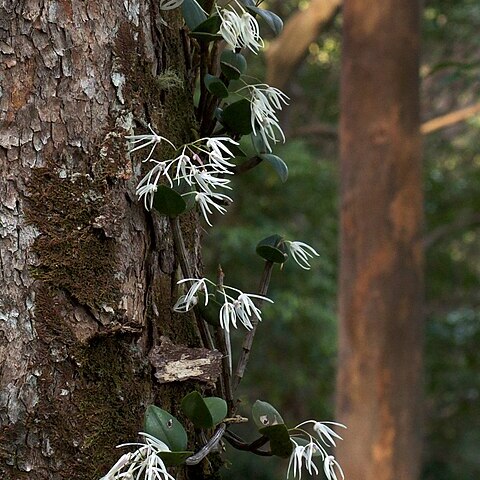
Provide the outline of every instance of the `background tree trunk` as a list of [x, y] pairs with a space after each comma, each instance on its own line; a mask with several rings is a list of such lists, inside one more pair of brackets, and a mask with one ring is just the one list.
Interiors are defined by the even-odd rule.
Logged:
[[[7, 480], [33, 479], [99, 479], [120, 456], [115, 444], [136, 440], [146, 406], [154, 402], [178, 415], [179, 398], [186, 393], [186, 384], [160, 388], [154, 381], [148, 355], [163, 334], [174, 342], [189, 346], [199, 344], [191, 318], [172, 315], [177, 266], [168, 219], [146, 213], [133, 194], [141, 172], [141, 158], [129, 159], [124, 136], [150, 122], [163, 135], [179, 145], [187, 140], [194, 125], [189, 72], [184, 53], [185, 42], [178, 13], [163, 14], [169, 26], [162, 25], [156, 3], [147, 0], [77, 1], [33, 0], [4, 2], [0, 10], [0, 42], [2, 82], [0, 93], [0, 169], [2, 180], [0, 190], [0, 478]], [[199, 264], [199, 229], [195, 213], [181, 221], [193, 265]], [[178, 80], [171, 82], [160, 74], [170, 68]]]
[[344, 32], [341, 111], [341, 207], [340, 290], [339, 295], [340, 331], [337, 418], [348, 426], [346, 439], [338, 449], [338, 456], [348, 480], [414, 480], [419, 476], [421, 450], [422, 332], [422, 183], [419, 123], [418, 73], [419, 51], [419, 2], [415, 0], [400, 2], [388, 0], [374, 4], [366, 0], [345, 0], [344, 5]]

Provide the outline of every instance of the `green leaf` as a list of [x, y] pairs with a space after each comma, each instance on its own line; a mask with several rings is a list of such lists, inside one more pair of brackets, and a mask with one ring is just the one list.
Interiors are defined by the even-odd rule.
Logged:
[[267, 153], [268, 149], [261, 135], [255, 135], [253, 132], [250, 136], [252, 141], [252, 144], [257, 154], [262, 154]]
[[164, 462], [166, 466], [170, 467], [171, 466], [176, 466], [184, 463], [187, 458], [193, 455], [194, 452], [190, 451], [176, 451], [174, 452], [159, 452], [158, 454]]
[[195, 197], [196, 191], [193, 185], [189, 185], [183, 178], [179, 182], [175, 182], [173, 189], [175, 192], [179, 193], [186, 204], [185, 211], [191, 211], [195, 206]]
[[229, 94], [228, 90], [226, 86], [219, 78], [207, 73], [204, 77], [204, 83], [208, 91], [214, 95], [219, 98], [227, 98]]
[[259, 157], [271, 164], [280, 178], [284, 184], [288, 178], [288, 168], [285, 162], [279, 157], [275, 155], [271, 154], [259, 154]]
[[197, 391], [193, 391], [182, 399], [181, 406], [183, 412], [192, 422], [196, 427], [205, 429], [212, 428], [214, 425], [213, 419], [209, 409], [201, 395]]
[[233, 144], [228, 144], [228, 148], [234, 156], [235, 157], [246, 157], [247, 155], [240, 147], [240, 146]]
[[191, 31], [193, 31], [203, 23], [207, 20], [207, 16], [205, 12], [196, 0], [184, 0], [182, 7], [183, 16], [186, 24]]
[[160, 213], [172, 217], [177, 216], [186, 211], [187, 205], [185, 201], [180, 194], [171, 188], [163, 185], [159, 185], [155, 194], [154, 199], [154, 208]]
[[251, 119], [251, 110], [250, 101], [246, 99], [241, 100], [233, 103], [224, 108], [222, 115], [222, 123], [232, 132], [244, 135], [248, 134], [252, 132]]
[[190, 32], [189, 35], [190, 37], [195, 38], [200, 41], [209, 42], [219, 40], [223, 37], [222, 36], [218, 34], [213, 34], [205, 32]]
[[237, 80], [247, 69], [247, 62], [244, 56], [240, 53], [236, 53], [230, 50], [224, 50], [221, 55], [220, 60], [220, 64], [222, 72], [228, 79], [233, 80]]
[[257, 245], [256, 249], [256, 253], [261, 257], [268, 261], [275, 263], [283, 263], [287, 260], [288, 256], [283, 250], [283, 237], [275, 234], [264, 239], [260, 241]]
[[224, 399], [217, 397], [207, 397], [203, 399], [205, 403], [210, 412], [214, 425], [219, 424], [226, 416], [228, 411], [226, 402]]
[[144, 422], [144, 430], [145, 432], [162, 441], [173, 451], [185, 451], [187, 444], [187, 435], [184, 428], [178, 420], [168, 412], [159, 408], [154, 405], [149, 405], [146, 411]]
[[283, 424], [276, 424], [259, 429], [260, 433], [268, 438], [270, 442], [270, 449], [274, 456], [275, 455], [284, 458], [288, 458], [291, 454], [293, 450], [293, 446], [287, 427]]
[[284, 424], [284, 422], [281, 416], [277, 410], [269, 403], [257, 400], [254, 404], [252, 408], [252, 415], [253, 419], [259, 430], [266, 427], [270, 427], [275, 425]]
[[221, 24], [221, 18], [216, 13], [208, 18], [203, 22], [196, 27], [190, 34], [190, 36], [208, 42], [223, 38], [218, 32], [220, 28]]
[[222, 305], [216, 301], [214, 295], [210, 295], [208, 303], [206, 307], [201, 297], [199, 300], [197, 307], [201, 314], [204, 320], [211, 325], [216, 327], [220, 326], [220, 319], [219, 321], [220, 310]]
[[276, 35], [280, 34], [283, 28], [283, 22], [280, 17], [271, 11], [260, 8], [253, 6], [247, 5], [246, 7], [250, 12], [258, 14], [267, 24], [274, 33]]

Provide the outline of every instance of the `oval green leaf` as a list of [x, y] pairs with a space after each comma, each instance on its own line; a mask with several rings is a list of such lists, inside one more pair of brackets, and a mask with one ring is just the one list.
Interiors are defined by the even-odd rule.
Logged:
[[287, 427], [283, 424], [278, 424], [259, 429], [259, 432], [269, 438], [270, 444], [270, 449], [274, 456], [278, 456], [282, 458], [288, 458], [291, 454], [293, 450], [293, 446]]
[[185, 451], [187, 444], [187, 435], [184, 428], [178, 420], [168, 412], [153, 405], [147, 407], [144, 420], [144, 430], [145, 432], [162, 441], [173, 451]]
[[269, 403], [258, 400], [254, 404], [252, 408], [252, 415], [253, 419], [259, 430], [266, 427], [270, 427], [275, 425], [284, 424], [284, 422], [281, 416], [277, 410]]
[[184, 413], [192, 422], [196, 427], [205, 429], [212, 428], [214, 425], [212, 416], [209, 409], [201, 395], [197, 391], [193, 391], [182, 399], [181, 408]]
[[229, 50], [224, 50], [221, 55], [220, 60], [220, 64], [222, 72], [229, 80], [237, 80], [242, 74], [246, 72], [247, 68], [247, 62], [245, 58], [241, 53], [237, 53], [233, 51]]
[[242, 135], [246, 135], [252, 132], [251, 117], [251, 106], [250, 101], [246, 99], [241, 100], [233, 103], [224, 108], [222, 115], [222, 123], [232, 132]]
[[193, 455], [194, 452], [188, 451], [177, 451], [175, 452], [159, 452], [158, 454], [164, 462], [167, 467], [176, 466], [184, 463], [187, 458]]
[[174, 190], [164, 185], [159, 185], [155, 194], [153, 207], [160, 213], [172, 217], [178, 216], [186, 210], [187, 206], [186, 202], [180, 194]]
[[204, 401], [211, 415], [214, 425], [219, 424], [226, 416], [228, 411], [226, 402], [224, 399], [217, 397], [205, 397]]
[[207, 15], [205, 12], [196, 0], [184, 0], [182, 7], [182, 11], [185, 22], [189, 29], [193, 31], [204, 22], [207, 20]]
[[260, 8], [253, 6], [247, 5], [246, 7], [250, 12], [258, 14], [267, 24], [273, 32], [276, 35], [280, 34], [283, 28], [283, 22], [280, 17], [271, 11]]
[[226, 86], [219, 78], [207, 73], [204, 77], [204, 83], [208, 91], [218, 98], [227, 98], [229, 94], [228, 90]]
[[256, 253], [261, 257], [268, 261], [275, 263], [283, 263], [287, 260], [288, 256], [283, 250], [283, 237], [275, 234], [264, 239], [260, 241], [257, 245], [256, 249]]
[[288, 178], [288, 168], [285, 162], [279, 157], [275, 155], [271, 154], [259, 154], [260, 159], [261, 158], [273, 166], [274, 169], [280, 178], [284, 184]]
[[199, 40], [208, 42], [217, 40], [223, 38], [218, 32], [220, 28], [221, 24], [221, 18], [216, 13], [208, 18], [203, 22], [196, 27], [190, 34], [190, 36]]
[[267, 246], [260, 246], [255, 249], [257, 254], [264, 259], [273, 263], [278, 263], [283, 264], [287, 259], [287, 255], [279, 249], [273, 247]]

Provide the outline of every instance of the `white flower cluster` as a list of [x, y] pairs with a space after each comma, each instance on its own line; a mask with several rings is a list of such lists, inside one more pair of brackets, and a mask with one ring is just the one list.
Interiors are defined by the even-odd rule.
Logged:
[[289, 97], [279, 89], [265, 84], [257, 84], [253, 85], [247, 85], [236, 92], [248, 89], [250, 93], [251, 111], [251, 123], [252, 129], [255, 135], [259, 135], [270, 153], [272, 150], [269, 142], [276, 143], [280, 141], [285, 142], [285, 136], [280, 126], [277, 116], [276, 111], [281, 110], [283, 106], [288, 104]]
[[[219, 287], [207, 278], [195, 279], [197, 278], [189, 278], [178, 281], [178, 285], [186, 282], [190, 282], [191, 286], [186, 294], [181, 296], [177, 301], [173, 309], [178, 312], [186, 312], [193, 308], [198, 302], [198, 293], [202, 292], [206, 307], [210, 296], [208, 285], [221, 295], [223, 302], [220, 311], [219, 321], [221, 326], [225, 331], [229, 332], [231, 323], [236, 329], [238, 320], [248, 329], [253, 329], [251, 318], [255, 317], [261, 322], [261, 310], [254, 304], [254, 299], [256, 299], [273, 303], [272, 300], [264, 296], [253, 294], [247, 294], [233, 287], [225, 286]], [[226, 292], [233, 292], [232, 296]]]
[[[238, 145], [235, 141], [227, 137], [203, 138], [182, 146], [181, 149], [177, 149], [174, 144], [164, 137], [159, 135], [149, 126], [151, 134], [133, 135], [126, 138], [132, 142], [131, 153], [146, 147], [151, 147], [149, 154], [143, 161], [152, 163], [153, 167], [138, 184], [136, 191], [139, 199], [143, 199], [145, 207], [148, 211], [153, 207], [154, 196], [161, 178], [165, 179], [172, 188], [183, 181], [191, 187], [193, 191], [182, 194], [182, 196], [194, 195], [201, 212], [207, 223], [211, 226], [209, 215], [213, 213], [212, 208], [223, 214], [227, 211], [222, 205], [233, 200], [230, 197], [217, 191], [218, 188], [231, 189], [229, 185], [230, 181], [225, 175], [231, 175], [230, 167], [235, 165], [229, 162], [234, 156], [227, 144]], [[178, 154], [173, 158], [163, 161], [158, 161], [152, 158], [155, 148], [162, 142], [167, 142]]]
[[[246, 88], [250, 91], [251, 113], [251, 120], [253, 132], [261, 136], [266, 147], [271, 152], [270, 142], [276, 143], [281, 140], [285, 142], [285, 137], [278, 120], [275, 110], [282, 110], [283, 104], [288, 105], [289, 97], [280, 90], [265, 84], [249, 85], [241, 89], [237, 93]], [[259, 33], [259, 26], [254, 16], [249, 13], [235, 0], [237, 7], [241, 11], [240, 15], [232, 5], [224, 9], [216, 8], [221, 20], [221, 26], [219, 32], [231, 50], [235, 50], [243, 48], [247, 48], [256, 53], [265, 45]]]
[[224, 9], [217, 8], [217, 12], [221, 19], [221, 24], [219, 32], [229, 47], [233, 50], [243, 48], [247, 48], [256, 54], [264, 44], [263, 40], [260, 36], [258, 23], [256, 19], [242, 7], [238, 1], [234, 1], [241, 12], [241, 16], [231, 5]]
[[145, 479], [154, 480], [176, 480], [173, 476], [168, 473], [167, 468], [158, 453], [171, 451], [165, 443], [146, 433], [140, 433], [145, 439], [145, 443], [131, 443], [119, 445], [117, 448], [128, 446], [138, 446], [138, 450], [122, 455], [120, 458], [105, 476], [99, 480], [118, 480], [122, 479], [129, 480], [141, 480]]
[[[343, 424], [332, 422], [320, 422], [313, 420], [308, 420], [298, 425], [294, 428], [290, 438], [294, 447], [291, 455], [287, 472], [287, 479], [292, 469], [293, 476], [301, 479], [303, 465], [310, 475], [318, 475], [319, 471], [313, 460], [316, 457], [320, 457], [323, 464], [323, 470], [327, 480], [337, 480], [345, 478], [341, 467], [334, 457], [328, 453], [325, 447], [336, 447], [335, 439], [343, 439], [329, 425], [346, 428]], [[302, 427], [311, 423], [316, 436], [312, 435]]]
[[285, 241], [288, 250], [294, 261], [302, 268], [308, 271], [311, 267], [309, 263], [309, 259], [319, 255], [314, 248], [307, 244], [303, 242], [297, 241]]

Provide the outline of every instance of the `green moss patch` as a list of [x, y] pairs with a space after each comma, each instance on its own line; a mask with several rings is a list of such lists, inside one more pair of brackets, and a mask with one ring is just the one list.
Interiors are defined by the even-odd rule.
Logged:
[[33, 170], [30, 186], [28, 206], [26, 210], [26, 218], [42, 232], [33, 245], [33, 250], [38, 256], [38, 265], [33, 272], [34, 276], [49, 285], [65, 291], [80, 303], [92, 307], [99, 307], [116, 303], [118, 295], [118, 287], [114, 279], [115, 269], [115, 243], [113, 239], [107, 238], [101, 230], [94, 227], [95, 218], [104, 213], [106, 189], [98, 180], [94, 181], [87, 175], [79, 174], [73, 178], [60, 178], [58, 171], [53, 166]]

